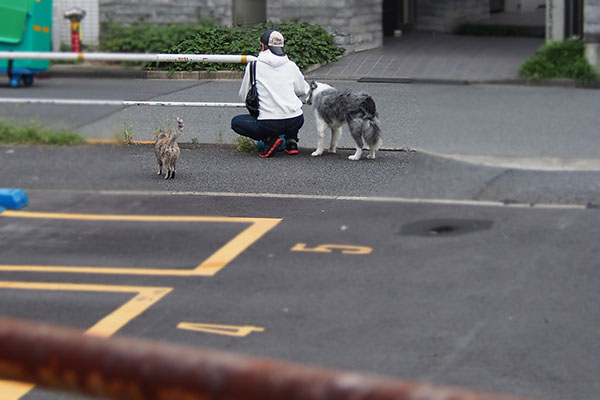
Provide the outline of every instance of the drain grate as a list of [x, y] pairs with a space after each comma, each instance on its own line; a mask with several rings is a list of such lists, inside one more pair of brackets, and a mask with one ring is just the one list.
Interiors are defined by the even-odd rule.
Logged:
[[493, 222], [492, 220], [466, 219], [459, 219], [448, 218], [444, 219], [435, 219], [416, 221], [404, 225], [398, 235], [412, 235], [434, 237], [451, 236], [471, 233], [491, 229]]

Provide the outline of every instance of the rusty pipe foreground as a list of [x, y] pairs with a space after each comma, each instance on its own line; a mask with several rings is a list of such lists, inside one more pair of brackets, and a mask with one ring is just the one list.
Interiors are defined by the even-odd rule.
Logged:
[[52, 389], [113, 399], [200, 400], [218, 399], [237, 400], [433, 400], [518, 400], [514, 397], [484, 394], [455, 388], [438, 387], [421, 383], [401, 381], [319, 368], [312, 368], [296, 364], [176, 346], [130, 338], [102, 338], [82, 335], [81, 331], [0, 317], [0, 378], [29, 382]]

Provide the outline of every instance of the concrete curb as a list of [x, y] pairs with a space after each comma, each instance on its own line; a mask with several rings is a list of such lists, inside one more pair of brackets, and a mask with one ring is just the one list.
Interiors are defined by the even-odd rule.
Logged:
[[[113, 78], [171, 80], [241, 80], [243, 76], [243, 71], [217, 71], [213, 72], [205, 71], [176, 71], [172, 73], [168, 71], [148, 71], [135, 67], [112, 65], [80, 64], [58, 64], [43, 72], [38, 76], [42, 78], [56, 77]], [[483, 84], [502, 85], [512, 85], [538, 87], [554, 87], [600, 89], [600, 82], [594, 82], [588, 85], [584, 85], [573, 79], [549, 79], [531, 80], [516, 78], [512, 78], [493, 80], [463, 79], [415, 78], [395, 78], [360, 76], [335, 76], [319, 75], [318, 70], [322, 65], [315, 64], [308, 67], [303, 71], [307, 80], [336, 81], [352, 81], [364, 83], [426, 84], [451, 85], [479, 85]]]
[[67, 77], [92, 78], [114, 78], [137, 79], [145, 79], [147, 71], [139, 69], [139, 67], [132, 67], [113, 65], [90, 64], [86, 63], [84, 64], [61, 64], [53, 65], [47, 70], [37, 75], [41, 78]]
[[168, 71], [146, 71], [146, 79], [162, 79], [185, 80], [241, 80], [243, 76], [243, 71], [218, 71], [214, 72], [202, 71], [176, 71], [172, 73]]

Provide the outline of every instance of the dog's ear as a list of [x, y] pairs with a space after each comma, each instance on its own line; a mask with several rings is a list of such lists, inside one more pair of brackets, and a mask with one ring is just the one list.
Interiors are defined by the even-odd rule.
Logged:
[[313, 90], [317, 88], [317, 82], [313, 80], [312, 82], [311, 80], [310, 86], [311, 90]]

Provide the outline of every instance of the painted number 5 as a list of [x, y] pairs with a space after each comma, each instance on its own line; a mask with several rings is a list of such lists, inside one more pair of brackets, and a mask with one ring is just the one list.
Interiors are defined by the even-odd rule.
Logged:
[[297, 243], [293, 248], [292, 246], [291, 251], [308, 252], [327, 253], [331, 253], [335, 250], [340, 250], [342, 254], [363, 255], [371, 253], [373, 249], [371, 247], [350, 245], [332, 244], [325, 244], [319, 245], [315, 247], [306, 247], [306, 243]]

